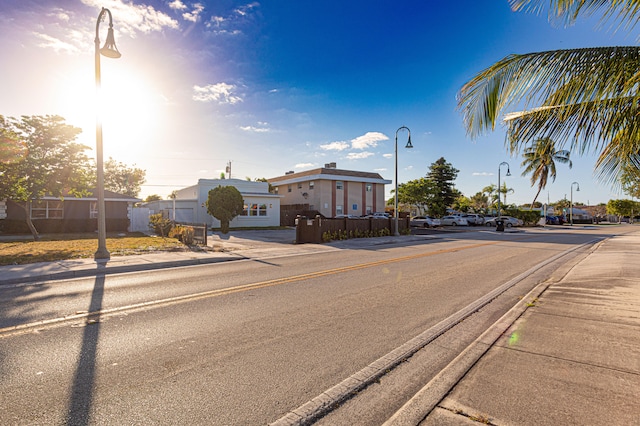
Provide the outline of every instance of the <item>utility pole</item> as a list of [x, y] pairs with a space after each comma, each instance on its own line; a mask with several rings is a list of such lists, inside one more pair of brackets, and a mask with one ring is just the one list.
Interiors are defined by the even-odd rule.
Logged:
[[227, 164], [226, 168], [226, 172], [228, 175], [228, 179], [231, 179], [231, 162], [230, 160]]

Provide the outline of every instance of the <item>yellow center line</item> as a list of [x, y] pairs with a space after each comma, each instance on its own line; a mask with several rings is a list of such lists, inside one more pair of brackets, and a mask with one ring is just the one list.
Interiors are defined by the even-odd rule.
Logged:
[[86, 324], [95, 322], [101, 318], [114, 315], [124, 311], [140, 310], [151, 307], [158, 307], [176, 303], [232, 294], [250, 290], [276, 286], [289, 283], [352, 271], [388, 264], [395, 263], [476, 248], [503, 243], [503, 241], [491, 241], [487, 242], [472, 244], [460, 247], [436, 250], [432, 252], [416, 254], [336, 268], [270, 280], [203, 292], [138, 303], [109, 309], [102, 309], [90, 312], [81, 312], [63, 317], [42, 320], [8, 327], [0, 328], [0, 337], [5, 337], [13, 332], [23, 332], [36, 327], [48, 326], [79, 319], [87, 319]]

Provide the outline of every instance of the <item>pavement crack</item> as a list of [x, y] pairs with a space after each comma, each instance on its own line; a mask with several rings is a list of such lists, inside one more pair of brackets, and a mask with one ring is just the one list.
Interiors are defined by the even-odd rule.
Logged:
[[478, 412], [478, 411], [470, 407], [469, 407], [439, 405], [437, 406], [440, 408], [446, 410], [456, 415], [464, 417], [470, 420], [481, 424], [493, 426], [499, 426], [491, 416], [485, 413]]

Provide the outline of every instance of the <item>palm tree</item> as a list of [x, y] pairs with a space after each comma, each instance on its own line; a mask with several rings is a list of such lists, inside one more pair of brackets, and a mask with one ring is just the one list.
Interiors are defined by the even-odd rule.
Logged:
[[502, 194], [503, 194], [504, 198], [503, 205], [506, 206], [507, 206], [507, 194], [510, 193], [514, 193], [514, 189], [512, 188], [508, 188], [506, 184], [507, 183], [503, 183], [501, 187], [499, 192]]
[[[626, 168], [640, 169], [640, 94], [638, 90], [640, 82], [640, 46], [624, 47], [604, 47], [560, 50], [508, 56], [478, 74], [462, 88], [458, 96], [458, 107], [462, 110], [467, 131], [472, 137], [494, 130], [500, 116], [506, 113], [510, 107], [524, 106], [524, 111], [503, 115], [507, 126], [507, 145], [512, 155], [532, 144], [542, 134], [553, 140], [556, 151], [561, 151], [565, 146], [574, 152], [594, 152], [599, 154], [595, 167], [598, 177], [609, 182], [617, 181]], [[599, 11], [607, 19], [632, 28], [640, 16], [640, 0], [616, 1], [590, 0], [510, 0], [512, 9], [539, 12], [549, 3], [549, 17], [571, 24], [581, 15], [589, 15]]]
[[487, 195], [489, 203], [492, 205], [496, 203], [498, 199], [498, 194], [497, 185], [493, 184], [490, 184], [482, 189], [482, 193]]
[[523, 155], [524, 159], [521, 164], [524, 169], [522, 176], [531, 174], [531, 185], [534, 186], [538, 182], [538, 190], [531, 204], [531, 209], [542, 189], [546, 187], [550, 176], [553, 182], [556, 178], [556, 162], [564, 164], [568, 164], [571, 169], [572, 163], [570, 159], [570, 152], [566, 150], [556, 150], [554, 142], [550, 138], [546, 137], [537, 139], [533, 144], [526, 149]]

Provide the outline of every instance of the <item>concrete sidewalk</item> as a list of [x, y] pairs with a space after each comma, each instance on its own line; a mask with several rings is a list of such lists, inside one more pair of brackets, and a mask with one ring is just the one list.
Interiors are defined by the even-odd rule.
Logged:
[[484, 334], [398, 411], [385, 425], [470, 425], [479, 424], [504, 425], [640, 425], [640, 261], [640, 232], [613, 237], [603, 242], [581, 261], [559, 282], [542, 284]]
[[295, 237], [295, 230], [283, 230], [254, 232], [242, 231], [233, 231], [225, 236], [219, 233], [210, 233], [208, 240], [208, 246], [201, 250], [183, 251], [150, 252], [145, 254], [121, 256], [113, 256], [106, 262], [98, 262], [91, 258], [83, 259], [75, 259], [18, 265], [0, 266], [0, 284], [14, 284], [92, 276], [99, 274], [109, 274], [148, 270], [213, 263], [251, 258], [257, 258], [282, 252], [290, 253], [298, 247], [293, 244]]
[[174, 267], [206, 264], [238, 260], [270, 258], [279, 256], [308, 254], [345, 248], [371, 246], [409, 241], [413, 238], [409, 236], [395, 237], [391, 236], [372, 239], [363, 239], [337, 242], [326, 244], [295, 244], [295, 228], [272, 230], [234, 230], [225, 235], [218, 232], [209, 232], [207, 246], [201, 250], [181, 251], [151, 252], [139, 255], [113, 256], [106, 262], [98, 262], [91, 258], [65, 260], [17, 265], [0, 266], [0, 284], [18, 284], [92, 276], [99, 274], [110, 274], [150, 270]]

